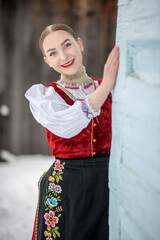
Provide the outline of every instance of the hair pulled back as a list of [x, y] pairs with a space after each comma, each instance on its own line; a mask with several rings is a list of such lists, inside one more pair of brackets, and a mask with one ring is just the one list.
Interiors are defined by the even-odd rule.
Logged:
[[44, 50], [43, 48], [43, 44], [44, 40], [47, 36], [48, 35], [53, 32], [60, 30], [61, 30], [65, 31], [69, 33], [73, 36], [75, 40], [77, 40], [77, 36], [75, 32], [74, 32], [72, 28], [65, 24], [57, 23], [58, 24], [53, 24], [46, 27], [42, 32], [39, 39], [39, 46], [44, 56], [45, 56]]

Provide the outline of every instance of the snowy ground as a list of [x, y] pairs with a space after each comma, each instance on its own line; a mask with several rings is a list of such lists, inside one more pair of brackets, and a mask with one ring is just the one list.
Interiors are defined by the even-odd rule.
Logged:
[[43, 172], [47, 170], [53, 162], [55, 158], [44, 156], [39, 155], [31, 156], [20, 156], [16, 157], [6, 152], [2, 152], [2, 156], [7, 159], [8, 162], [0, 163], [0, 240], [31, 240], [32, 231], [33, 227], [35, 213], [38, 196], [38, 192], [37, 183], [39, 179]]

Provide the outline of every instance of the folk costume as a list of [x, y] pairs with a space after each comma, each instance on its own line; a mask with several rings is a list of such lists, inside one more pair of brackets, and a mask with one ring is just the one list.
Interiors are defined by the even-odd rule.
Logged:
[[39, 84], [33, 86], [26, 92], [25, 96], [30, 102], [30, 108], [32, 113], [35, 118], [46, 130], [48, 144], [51, 147], [53, 156], [55, 156], [55, 161], [48, 171], [44, 173], [39, 182], [39, 200], [36, 213], [36, 216], [32, 240], [75, 240], [108, 240], [108, 212], [109, 200], [108, 177], [108, 169], [111, 141], [111, 105], [112, 99], [110, 94], [99, 111], [95, 111], [91, 105], [89, 99], [89, 95], [94, 92], [101, 82], [100, 79], [90, 78], [80, 86], [78, 83], [65, 83], [62, 81], [54, 82], [46, 86]]

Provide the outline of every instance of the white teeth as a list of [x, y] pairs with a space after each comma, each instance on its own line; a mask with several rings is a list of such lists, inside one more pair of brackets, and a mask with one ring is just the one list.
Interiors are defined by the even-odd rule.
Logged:
[[71, 64], [73, 60], [72, 60], [68, 63], [61, 66], [67, 66]]

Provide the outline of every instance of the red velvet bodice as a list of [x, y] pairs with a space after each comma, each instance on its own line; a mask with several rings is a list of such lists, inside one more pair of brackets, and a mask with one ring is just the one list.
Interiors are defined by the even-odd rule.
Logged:
[[[69, 139], [62, 138], [55, 135], [45, 128], [47, 136], [47, 140], [49, 145], [52, 150], [53, 156], [61, 158], [79, 158], [91, 156], [104, 153], [110, 153], [111, 141], [111, 110], [112, 98], [111, 92], [105, 102], [101, 108], [101, 112], [100, 115], [92, 119], [86, 128], [82, 130], [79, 134]], [[74, 103], [67, 94], [57, 87], [57, 82], [53, 82], [46, 87], [52, 86], [59, 95], [65, 100], [67, 104], [72, 105]], [[101, 79], [94, 79], [92, 80], [98, 80], [99, 83], [101, 83]]]

